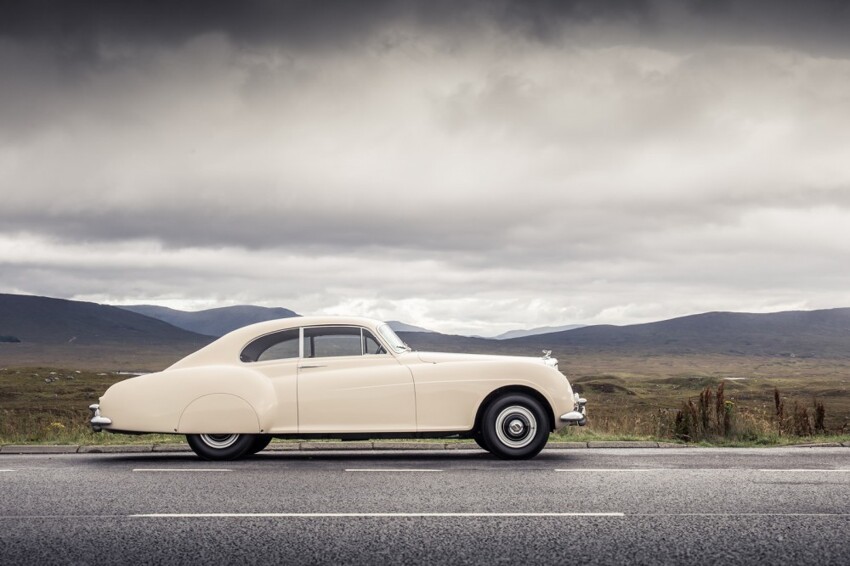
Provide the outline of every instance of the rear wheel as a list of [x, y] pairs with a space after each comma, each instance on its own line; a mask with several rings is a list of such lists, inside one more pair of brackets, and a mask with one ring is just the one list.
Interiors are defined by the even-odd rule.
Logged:
[[528, 459], [538, 454], [546, 444], [551, 428], [548, 415], [539, 401], [528, 395], [521, 393], [508, 393], [497, 398], [486, 408], [481, 422], [482, 440], [492, 454], [505, 459]]
[[268, 446], [272, 439], [272, 435], [254, 435], [254, 439], [252, 444], [249, 449], [244, 455], [252, 455], [258, 453], [264, 449]]
[[256, 435], [236, 434], [193, 434], [186, 436], [188, 444], [198, 456], [206, 460], [234, 460], [248, 453], [253, 445]]

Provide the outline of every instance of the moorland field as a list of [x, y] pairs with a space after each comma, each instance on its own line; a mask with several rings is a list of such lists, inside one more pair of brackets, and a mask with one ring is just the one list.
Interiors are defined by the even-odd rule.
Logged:
[[[690, 439], [720, 442], [771, 443], [794, 437], [793, 416], [795, 406], [806, 409], [814, 434], [815, 401], [821, 402], [825, 408], [824, 431], [831, 436], [850, 434], [850, 360], [768, 359], [713, 356], [672, 356], [618, 357], [599, 355], [579, 355], [560, 357], [560, 368], [588, 401], [589, 425], [583, 429], [575, 428], [565, 431], [565, 436], [595, 438], [654, 438], [668, 440], [683, 440], [676, 435], [675, 416], [689, 399], [697, 404], [701, 392], [710, 387], [714, 393], [722, 382], [726, 401], [732, 403], [737, 429], [733, 435]], [[0, 444], [31, 442], [101, 443], [106, 442], [145, 441], [145, 437], [90, 433], [87, 426], [88, 408], [112, 383], [132, 377], [115, 372], [68, 368], [30, 366], [0, 368]], [[777, 389], [785, 406], [785, 424], [778, 421], [774, 395]]]
[[[562, 437], [653, 438], [669, 440], [751, 444], [781, 442], [800, 437], [850, 434], [850, 308], [765, 314], [708, 313], [635, 326], [597, 326], [505, 340], [452, 336], [431, 332], [401, 332], [402, 338], [416, 350], [538, 356], [547, 348], [559, 359], [559, 368], [588, 401], [589, 426], [565, 431]], [[296, 314], [289, 310], [247, 306], [218, 309], [187, 315], [169, 309], [132, 307], [147, 314], [106, 305], [40, 297], [0, 294], [0, 383], [0, 444], [27, 442], [115, 442], [132, 440], [119, 435], [94, 434], [87, 430], [88, 408], [112, 384], [129, 374], [161, 370], [216, 338], [197, 329], [219, 335], [246, 322]]]

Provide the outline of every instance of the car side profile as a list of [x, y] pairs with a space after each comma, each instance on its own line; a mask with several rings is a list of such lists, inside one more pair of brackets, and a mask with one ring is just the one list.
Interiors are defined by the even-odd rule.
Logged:
[[586, 424], [585, 400], [574, 393], [567, 378], [557, 368], [557, 360], [547, 355], [541, 358], [439, 353], [412, 351], [384, 321], [353, 317], [296, 317], [259, 323], [237, 329], [162, 371], [124, 380], [111, 386], [91, 409], [93, 430], [127, 433], [183, 434], [198, 457], [211, 460], [234, 459], [262, 451], [273, 438], [336, 438], [343, 439], [471, 437], [484, 449], [504, 459], [532, 458], [545, 446], [550, 432], [562, 426]]

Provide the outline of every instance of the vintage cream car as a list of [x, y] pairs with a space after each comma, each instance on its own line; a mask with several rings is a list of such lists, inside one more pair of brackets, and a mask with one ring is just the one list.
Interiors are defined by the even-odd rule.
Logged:
[[345, 440], [374, 438], [473, 437], [481, 447], [504, 459], [533, 458], [545, 445], [551, 430], [569, 424], [585, 425], [585, 400], [574, 394], [568, 379], [558, 371], [555, 358], [529, 358], [420, 352], [412, 351], [386, 323], [360, 317], [297, 317], [259, 323], [235, 330], [162, 371], [128, 379], [112, 385], [92, 407], [91, 427], [96, 431], [184, 434], [195, 453], [205, 459], [234, 459], [261, 451], [274, 438], [339, 438]]

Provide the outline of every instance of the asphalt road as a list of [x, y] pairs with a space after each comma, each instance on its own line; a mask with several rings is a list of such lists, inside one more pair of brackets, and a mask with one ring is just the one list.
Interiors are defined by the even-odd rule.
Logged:
[[0, 564], [236, 563], [435, 564], [491, 563], [600, 564], [850, 564], [850, 448], [786, 448], [782, 449], [678, 449], [548, 450], [529, 462], [503, 462], [478, 451], [403, 452], [267, 453], [240, 462], [208, 463], [186, 454], [0, 455]]

